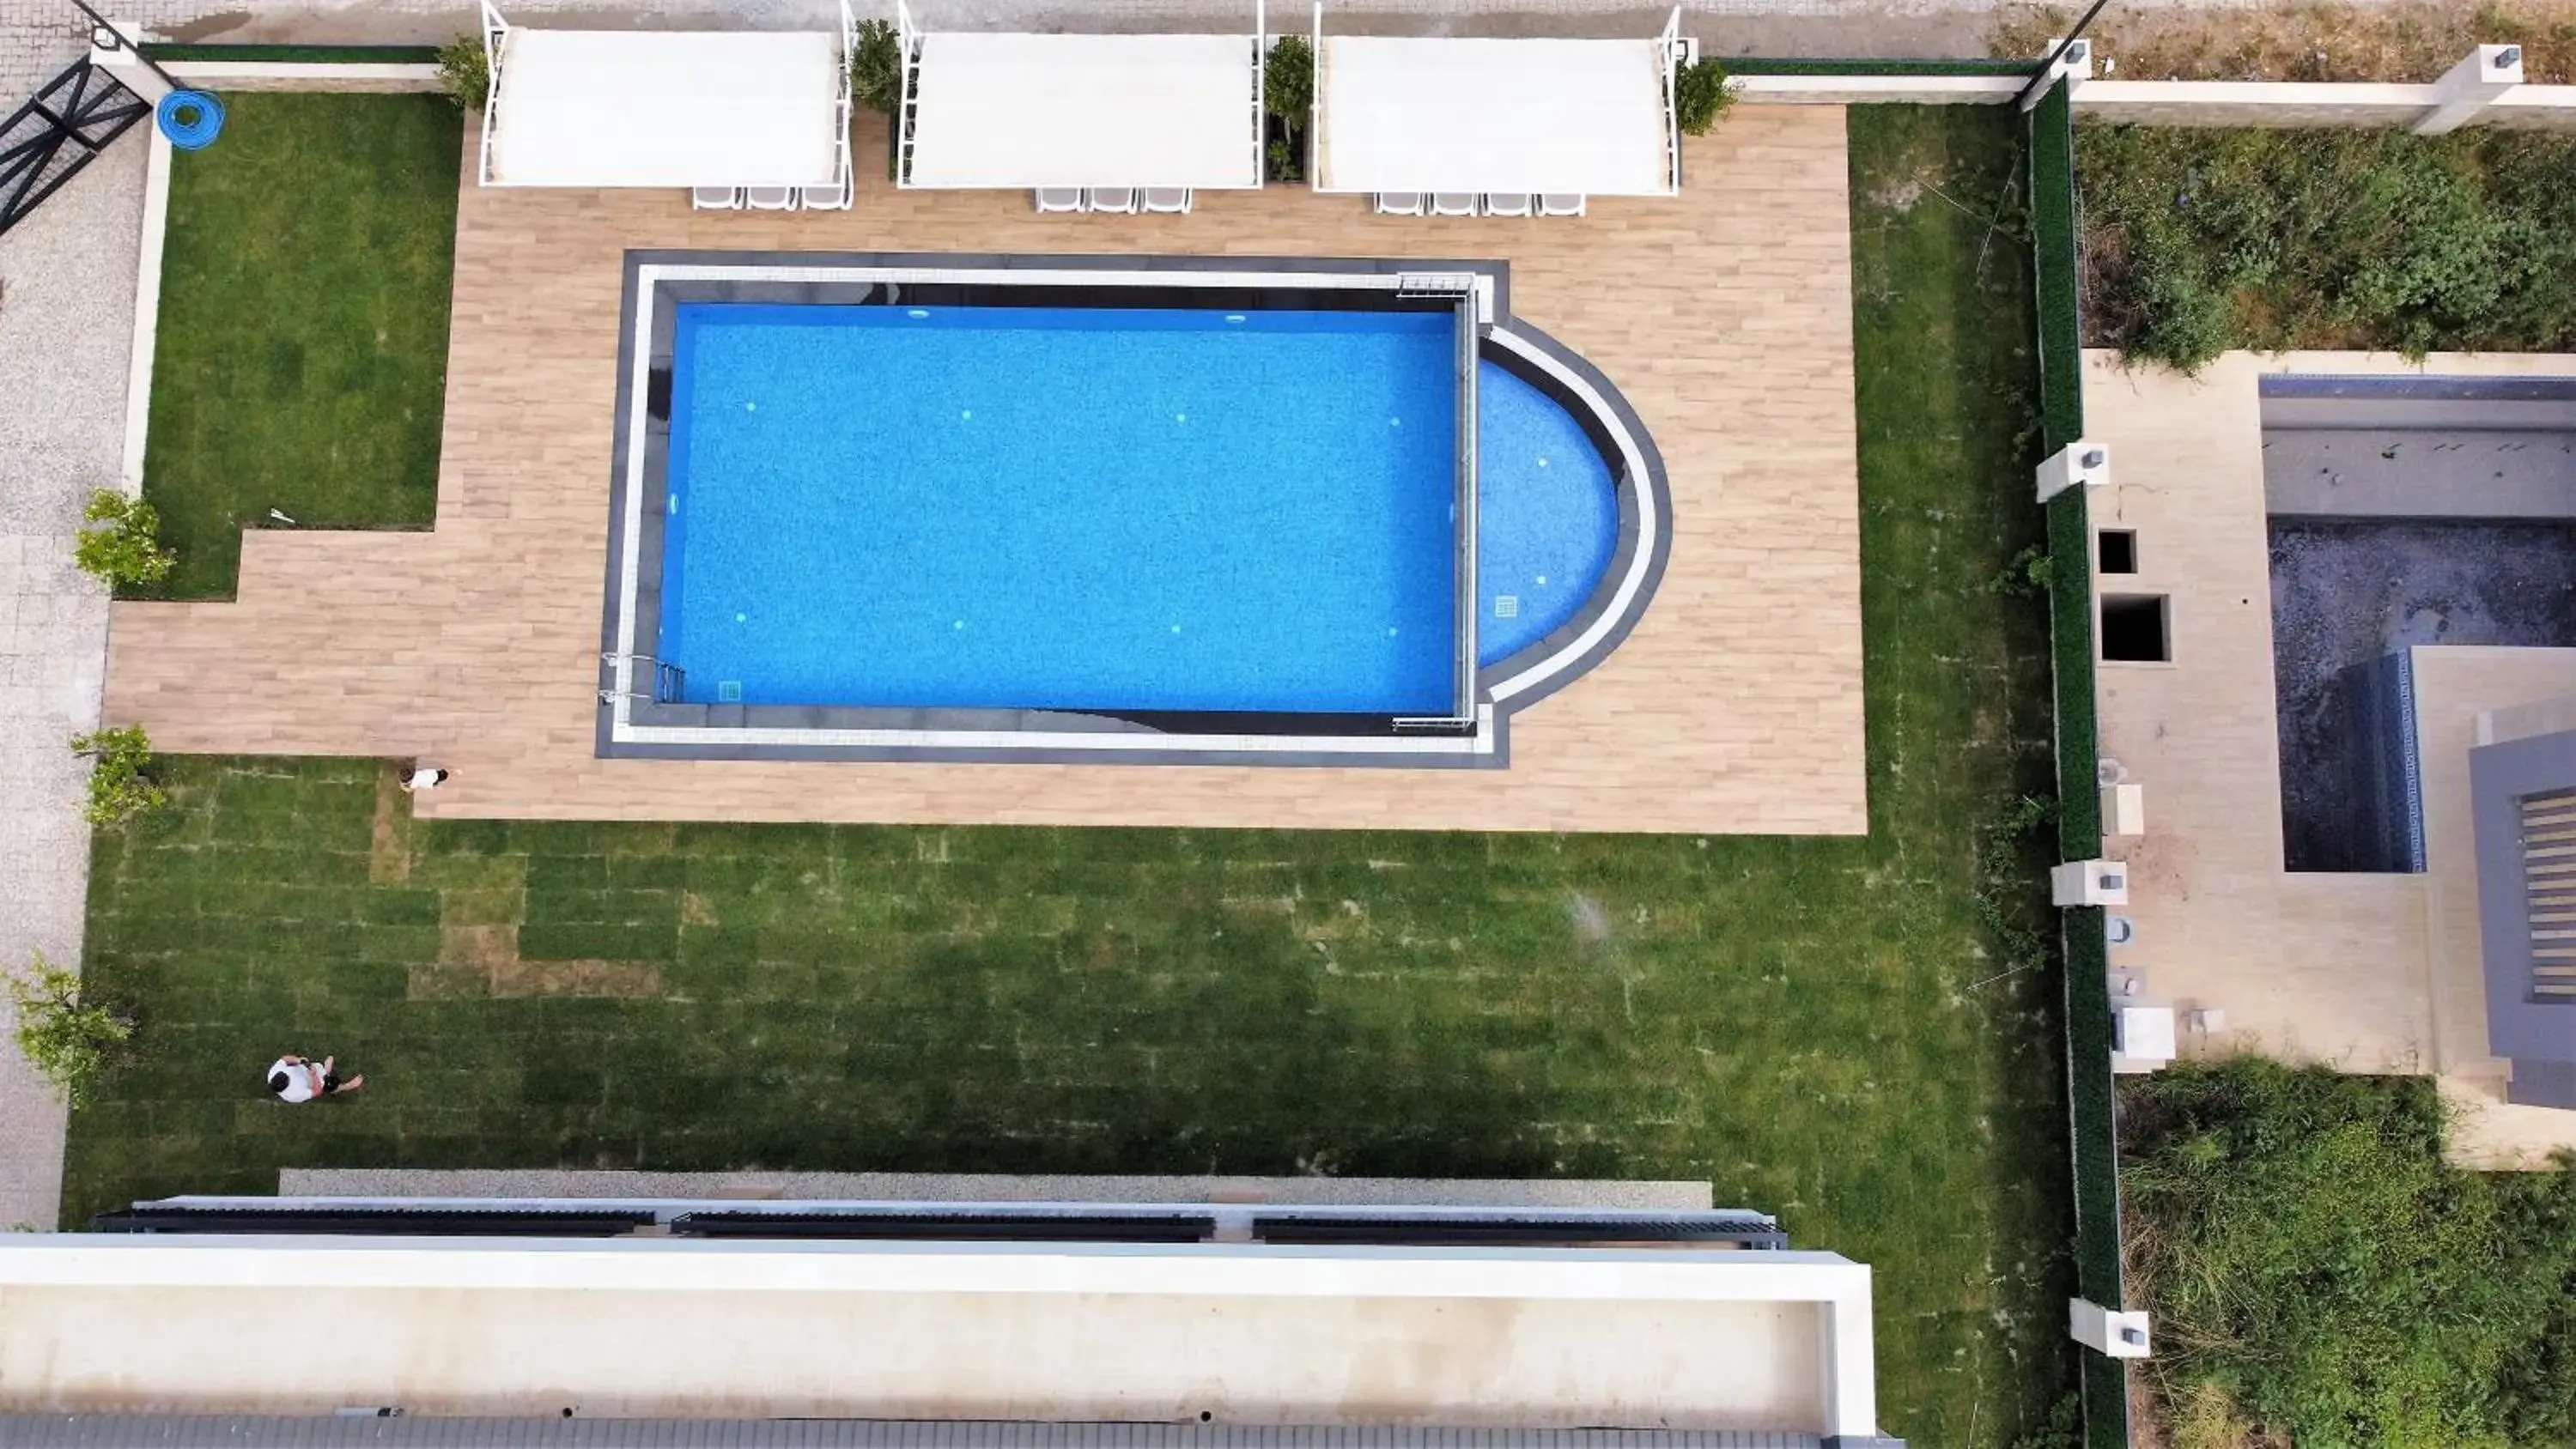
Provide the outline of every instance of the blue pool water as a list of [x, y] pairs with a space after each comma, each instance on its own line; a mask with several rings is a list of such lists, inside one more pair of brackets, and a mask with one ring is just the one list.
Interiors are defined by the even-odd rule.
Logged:
[[1516, 653], [1568, 622], [1593, 593], [1612, 559], [1620, 526], [1613, 478], [1608, 464], [1573, 417], [1538, 388], [1492, 362], [1481, 364], [1478, 386], [1478, 619], [1480, 663], [1493, 663]]
[[1454, 688], [1454, 324], [1447, 314], [697, 305], [677, 309], [659, 657], [685, 671], [685, 699], [763, 704], [1447, 714]]

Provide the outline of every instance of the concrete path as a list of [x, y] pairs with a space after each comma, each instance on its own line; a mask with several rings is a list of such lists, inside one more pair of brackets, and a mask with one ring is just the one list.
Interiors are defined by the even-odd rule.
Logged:
[[[20, 968], [38, 951], [60, 965], [80, 962], [91, 832], [80, 817], [87, 768], [66, 749], [67, 738], [97, 723], [108, 618], [105, 591], [71, 566], [82, 501], [119, 480], [146, 147], [130, 135], [15, 229], [0, 238], [0, 971]], [[0, 1034], [0, 1228], [54, 1225], [60, 1188], [65, 1112], [51, 1090], [17, 1055], [13, 1029]], [[10, 1010], [0, 1002], [0, 1026], [15, 1028]]]

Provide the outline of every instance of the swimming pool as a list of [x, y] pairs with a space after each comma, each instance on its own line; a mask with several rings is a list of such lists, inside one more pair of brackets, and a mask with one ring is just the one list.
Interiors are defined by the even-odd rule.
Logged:
[[939, 708], [1037, 708], [1119, 714], [1182, 711], [1450, 716], [1458, 704], [1455, 317], [1443, 311], [1298, 311], [1117, 308], [832, 306], [693, 303], [677, 314], [658, 657], [683, 669], [683, 701]]
[[603, 641], [602, 754], [919, 759], [1085, 759], [1502, 765], [1509, 714], [1591, 668], [1636, 624], [1669, 546], [1661, 465], [1635, 416], [1596, 369], [1508, 315], [1507, 270], [1498, 264], [1210, 258], [986, 258], [630, 253]]

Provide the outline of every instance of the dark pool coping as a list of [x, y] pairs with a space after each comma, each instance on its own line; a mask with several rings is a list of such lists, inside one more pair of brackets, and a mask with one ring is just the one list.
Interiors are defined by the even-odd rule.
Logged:
[[[1536, 329], [1509, 321], [1509, 264], [1500, 260], [1199, 256], [630, 250], [624, 262], [595, 752], [602, 757], [724, 759], [1499, 768], [1509, 764], [1507, 717], [1587, 671], [1626, 637], [1654, 591], [1669, 553], [1669, 496], [1660, 455], [1633, 410], [1600, 370]], [[634, 319], [647, 266], [845, 267], [999, 271], [1142, 271], [1469, 276], [1482, 279], [1490, 294], [1492, 323], [1581, 378], [1611, 409], [1642, 455], [1659, 520], [1646, 579], [1608, 634], [1505, 702], [1491, 699], [1490, 689], [1569, 645], [1598, 623], [1635, 560], [1642, 517], [1634, 479], [1594, 409], [1556, 377], [1480, 337], [1478, 355], [1508, 367], [1567, 408], [1611, 467], [1620, 510], [1620, 535], [1601, 586], [1569, 622], [1498, 664], [1473, 669], [1474, 697], [1462, 703], [1460, 721], [1279, 714], [1115, 714], [1039, 709], [953, 709], [662, 703], [645, 693], [620, 699], [616, 692], [637, 329]], [[1171, 749], [1118, 749], [1099, 746], [847, 744], [785, 738], [816, 730], [999, 732], [1028, 737], [1073, 733], [1175, 735]], [[656, 279], [676, 302], [706, 300], [789, 303], [858, 302], [882, 282]], [[665, 367], [648, 370], [643, 477], [658, 491], [669, 437], [668, 373], [675, 309], [656, 307], [651, 348]], [[656, 636], [663, 509], [649, 496], [640, 511], [634, 634], [639, 644]], [[1304, 293], [1272, 286], [1236, 293], [1200, 283], [1188, 288], [1195, 306], [1277, 307], [1283, 292], [1318, 310], [1353, 305], [1353, 294], [1327, 287]], [[631, 726], [776, 730], [777, 740], [688, 742], [615, 738], [621, 701]], [[1335, 741], [1408, 737], [1479, 739], [1481, 748], [1409, 751], [1336, 749]], [[1212, 736], [1302, 735], [1316, 740], [1313, 750], [1226, 748]], [[1099, 301], [1104, 292], [1151, 294], [1163, 288], [1084, 288], [1028, 306]], [[1462, 592], [1474, 600], [1473, 540], [1460, 531]], [[1469, 661], [1475, 657], [1473, 607], [1460, 620]], [[926, 303], [959, 283], [921, 282]], [[1476, 298], [1455, 301], [1474, 327]], [[1326, 720], [1361, 727], [1315, 733]], [[1050, 296], [1048, 288], [1022, 287], [1032, 298]]]

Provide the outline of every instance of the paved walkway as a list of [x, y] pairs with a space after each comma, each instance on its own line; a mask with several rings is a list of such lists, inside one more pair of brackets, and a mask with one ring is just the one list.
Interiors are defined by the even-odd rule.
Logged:
[[[65, 965], [80, 961], [90, 833], [80, 816], [85, 769], [64, 744], [98, 720], [108, 613], [104, 591], [70, 566], [81, 500], [119, 478], [146, 146], [130, 136], [0, 241], [0, 510], [0, 878], [0, 970], [22, 968], [34, 951]], [[50, 1088], [17, 1056], [13, 1030], [0, 1035], [0, 1228], [55, 1224], [65, 1115]], [[15, 1027], [6, 1003], [0, 1003], [0, 1024]]]

